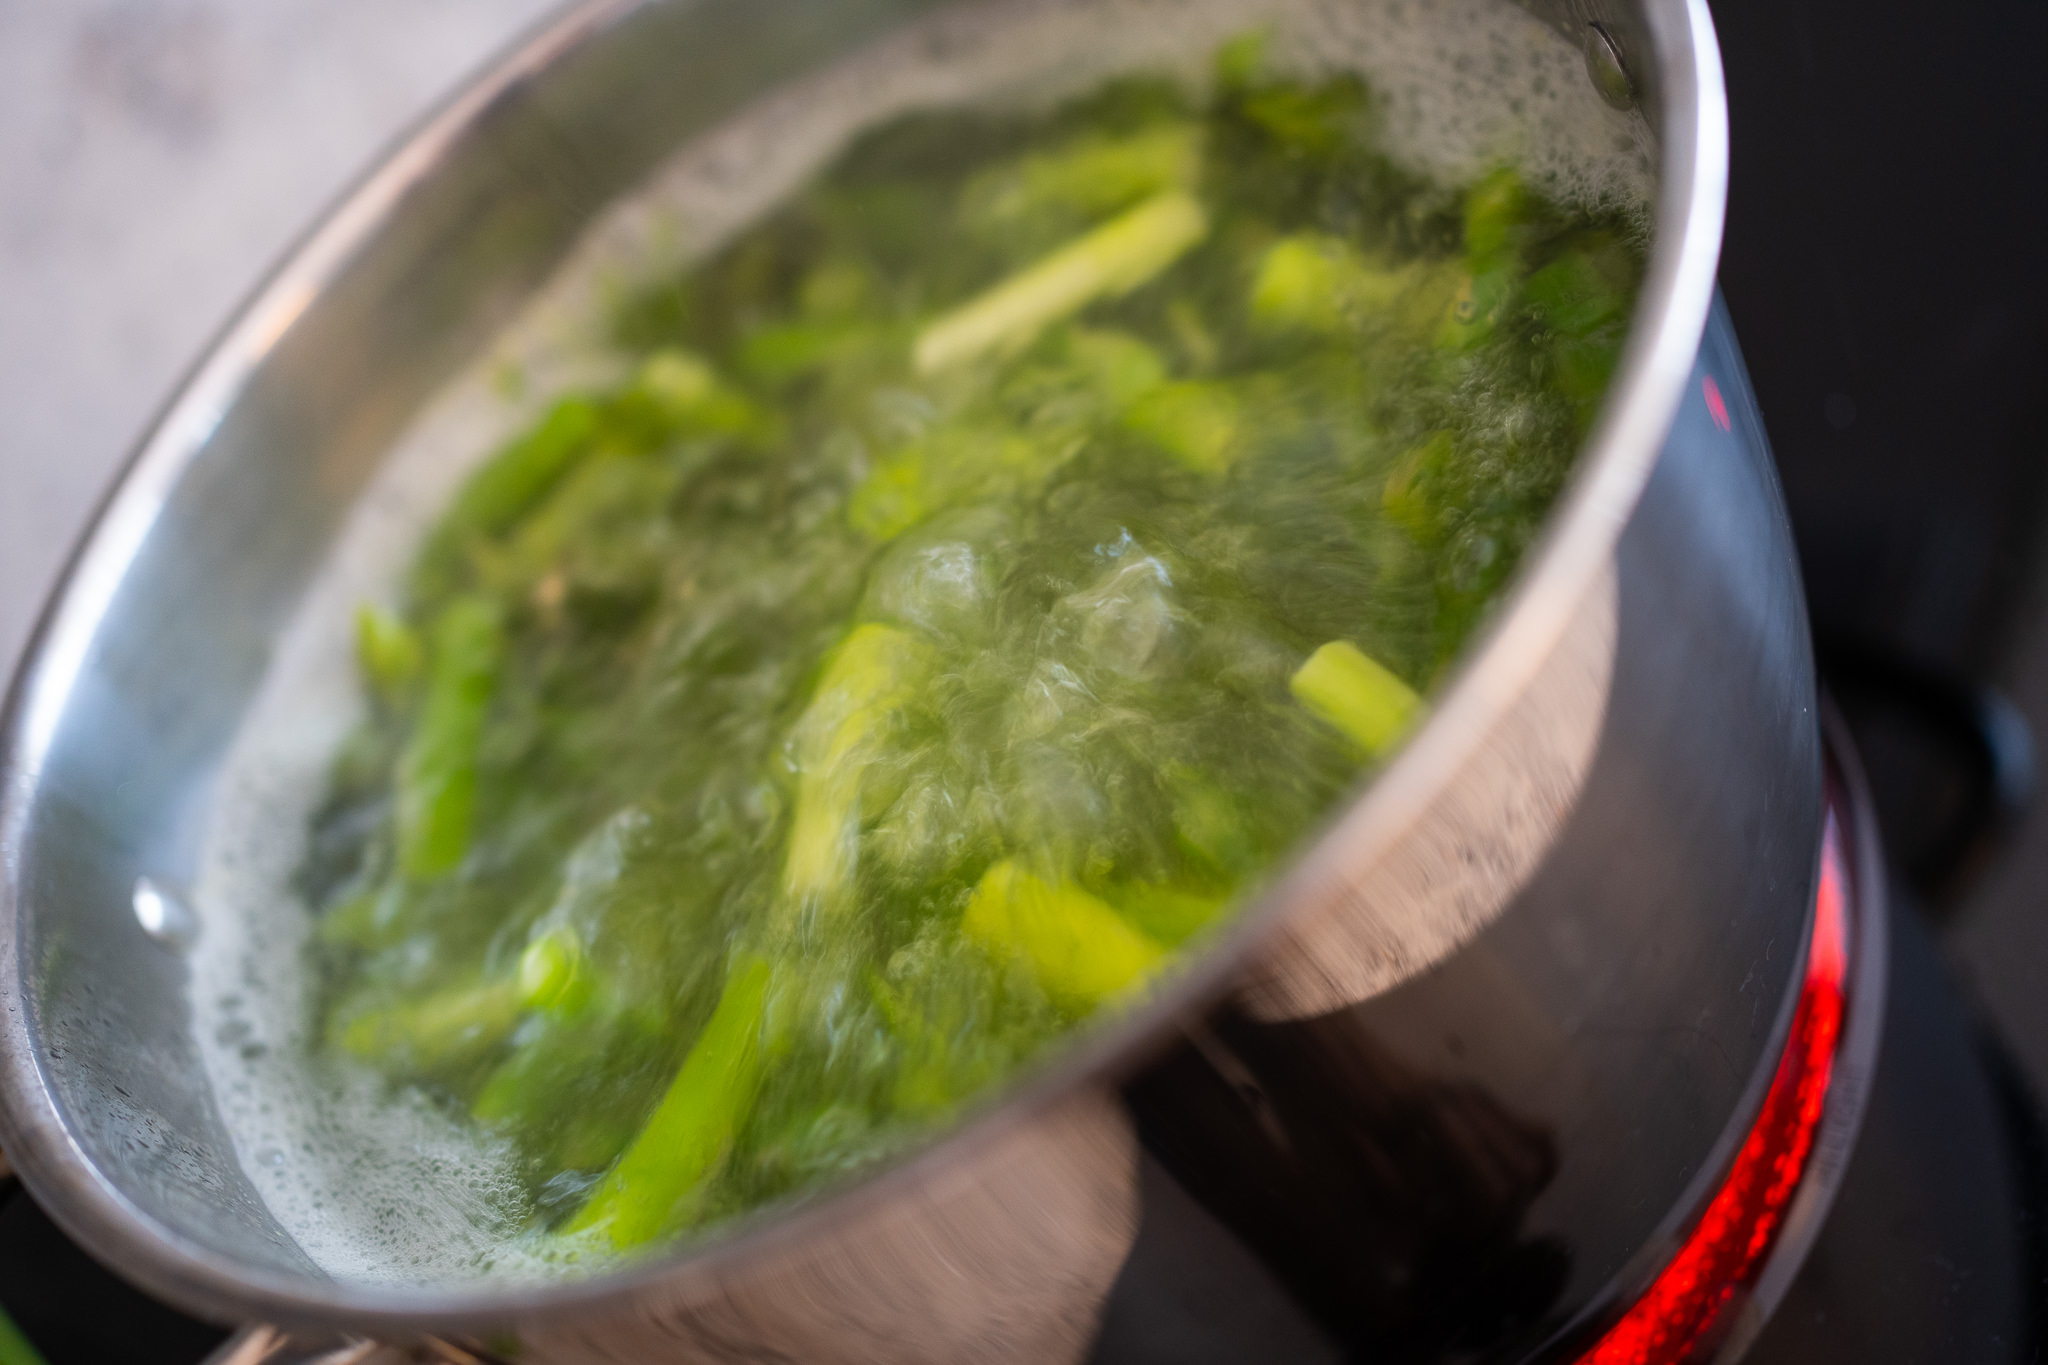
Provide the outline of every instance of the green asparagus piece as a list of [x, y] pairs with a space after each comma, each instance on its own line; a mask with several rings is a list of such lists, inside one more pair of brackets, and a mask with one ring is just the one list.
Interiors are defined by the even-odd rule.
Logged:
[[631, 391], [656, 402], [669, 420], [687, 431], [738, 435], [761, 433], [770, 423], [760, 407], [745, 394], [724, 382], [701, 356], [676, 348], [666, 348], [651, 355], [635, 376]]
[[1463, 239], [1468, 261], [1477, 274], [1517, 261], [1530, 215], [1530, 204], [1519, 175], [1510, 167], [1497, 167], [1472, 185], [1465, 196]]
[[427, 692], [421, 714], [397, 773], [397, 813], [400, 869], [409, 877], [427, 881], [455, 870], [467, 852], [475, 797], [477, 753], [500, 662], [503, 641], [496, 608], [484, 599], [462, 599], [445, 609], [434, 628]]
[[518, 973], [518, 987], [523, 1005], [567, 1018], [581, 1012], [590, 1002], [595, 986], [595, 971], [588, 962], [574, 933], [557, 927], [532, 939], [521, 958]]
[[1066, 348], [1067, 358], [1087, 374], [1092, 385], [1112, 411], [1124, 411], [1159, 388], [1168, 378], [1166, 365], [1155, 348], [1125, 331], [1078, 327], [1069, 329]]
[[0, 1308], [0, 1365], [45, 1365], [44, 1357], [4, 1310]]
[[1213, 381], [1178, 381], [1157, 386], [1136, 402], [1125, 415], [1125, 425], [1189, 467], [1202, 472], [1216, 473], [1225, 469], [1244, 444], [1239, 404], [1229, 389]]
[[404, 621], [387, 611], [366, 603], [358, 607], [356, 618], [356, 648], [359, 667], [373, 695], [385, 707], [395, 709], [405, 701], [421, 669], [424, 650], [417, 634]]
[[1049, 996], [1070, 1010], [1080, 1013], [1142, 985], [1159, 968], [1165, 952], [1157, 943], [1132, 928], [1113, 908], [1075, 885], [1046, 882], [1007, 859], [991, 867], [978, 884], [962, 918], [962, 931], [993, 953], [1021, 955], [1035, 973]]
[[438, 991], [423, 998], [347, 1017], [339, 1041], [349, 1052], [403, 1074], [430, 1072], [480, 1055], [505, 1039], [523, 1014], [536, 1009], [562, 1018], [576, 1015], [588, 1004], [593, 990], [592, 974], [570, 934], [557, 930], [541, 935], [530, 944], [513, 976]]
[[1339, 640], [1320, 646], [1290, 679], [1290, 687], [1296, 697], [1314, 714], [1343, 733], [1371, 757], [1380, 757], [1409, 732], [1422, 710], [1419, 698], [1404, 682], [1348, 642]]
[[518, 981], [502, 980], [443, 990], [420, 1000], [354, 1015], [341, 1024], [338, 1041], [350, 1053], [396, 1074], [417, 1075], [434, 1072], [478, 1058], [507, 1038], [527, 1003]]
[[1334, 334], [1356, 325], [1361, 319], [1394, 313], [1424, 272], [1414, 263], [1394, 269], [1369, 262], [1353, 245], [1324, 233], [1291, 234], [1274, 244], [1263, 257], [1254, 280], [1250, 298], [1251, 316], [1264, 327]]
[[1531, 274], [1522, 291], [1527, 305], [1554, 332], [1555, 379], [1559, 387], [1581, 408], [1588, 420], [1606, 388], [1618, 356], [1635, 284], [1635, 262], [1611, 243], [1605, 249], [1566, 253]]
[[733, 963], [721, 999], [661, 1101], [637, 1137], [569, 1226], [569, 1234], [595, 1233], [619, 1250], [646, 1243], [689, 1215], [689, 1205], [724, 1160], [753, 1103], [763, 1069], [763, 1035], [770, 968], [766, 960], [748, 956]]
[[596, 404], [585, 398], [567, 398], [555, 405], [537, 427], [511, 443], [472, 476], [447, 516], [444, 527], [495, 534], [505, 529], [547, 492], [589, 445], [599, 428], [600, 414]]
[[858, 626], [833, 655], [798, 726], [797, 758], [800, 775], [796, 806], [784, 866], [783, 889], [794, 904], [840, 903], [851, 886], [857, 850], [863, 772], [896, 709], [913, 698], [927, 650], [903, 629], [871, 622]]
[[1117, 210], [1149, 195], [1193, 185], [1200, 171], [1202, 139], [1198, 126], [1183, 122], [1165, 122], [1122, 136], [1087, 135], [1055, 150], [1029, 155], [1013, 166], [1004, 166], [971, 182], [964, 197], [968, 219], [984, 228], [1004, 226], [1048, 210], [1097, 214]]
[[1498, 319], [1517, 288], [1524, 268], [1523, 255], [1531, 206], [1518, 175], [1512, 169], [1499, 168], [1472, 186], [1466, 194], [1464, 232], [1465, 274], [1437, 336], [1439, 346], [1466, 352], [1492, 338]]
[[1206, 235], [1209, 221], [1201, 204], [1185, 191], [1173, 190], [1154, 196], [928, 324], [913, 344], [915, 370], [928, 375], [986, 353], [1028, 341], [1047, 325], [1072, 314], [1099, 298], [1129, 293], [1163, 272]]
[[1392, 522], [1419, 540], [1431, 536], [1436, 522], [1437, 511], [1422, 488], [1424, 481], [1450, 463], [1456, 454], [1450, 431], [1439, 431], [1400, 459], [1382, 486], [1381, 507]]
[[1604, 327], [1624, 320], [1631, 291], [1624, 282], [1608, 278], [1594, 257], [1576, 253], [1559, 258], [1531, 275], [1525, 287], [1525, 298], [1549, 327], [1572, 338], [1583, 338]]

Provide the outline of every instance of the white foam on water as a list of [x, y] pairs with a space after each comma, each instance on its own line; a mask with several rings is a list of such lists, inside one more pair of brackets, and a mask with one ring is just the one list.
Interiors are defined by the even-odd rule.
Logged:
[[[422, 1283], [559, 1273], [519, 1236], [529, 1211], [510, 1149], [467, 1130], [419, 1096], [392, 1095], [367, 1073], [313, 1059], [306, 943], [312, 918], [289, 884], [334, 751], [363, 712], [352, 661], [351, 614], [360, 602], [394, 603], [400, 574], [434, 516], [472, 466], [564, 389], [621, 373], [626, 360], [604, 349], [605, 308], [623, 293], [698, 259], [801, 185], [860, 129], [914, 108], [1057, 100], [1121, 70], [1166, 68], [1199, 79], [1216, 44], [1251, 27], [1267, 27], [1276, 59], [1306, 71], [1358, 70], [1380, 95], [1389, 152], [1454, 183], [1504, 160], [1518, 165], [1531, 185], [1560, 202], [1625, 213], [1647, 234], [1654, 177], [1650, 138], [1640, 118], [1611, 111], [1590, 88], [1578, 50], [1518, 7], [1491, 0], [1010, 0], [936, 16], [768, 95], [678, 153], [642, 190], [604, 215], [501, 339], [424, 408], [353, 508], [279, 648], [225, 767], [193, 896], [207, 929], [193, 955], [193, 1012], [205, 1064], [241, 1162], [277, 1220], [319, 1266], [342, 1280]], [[505, 397], [508, 374], [526, 397]]]
[[[297, 612], [226, 765], [213, 808], [194, 898], [205, 929], [192, 956], [192, 1004], [202, 1055], [241, 1164], [276, 1218], [315, 1262], [338, 1278], [360, 1280], [448, 1279], [503, 1260], [520, 1224], [524, 1194], [512, 1174], [512, 1153], [459, 1126], [418, 1095], [391, 1095], [369, 1071], [310, 1060], [314, 1026], [306, 946], [313, 919], [290, 885], [335, 750], [361, 715], [349, 628], [356, 603], [388, 596], [391, 567], [405, 563], [428, 510], [447, 498], [455, 471], [415, 460], [394, 480], [379, 481], [355, 510], [338, 548]], [[456, 402], [419, 430], [428, 439], [466, 440], [484, 411]]]

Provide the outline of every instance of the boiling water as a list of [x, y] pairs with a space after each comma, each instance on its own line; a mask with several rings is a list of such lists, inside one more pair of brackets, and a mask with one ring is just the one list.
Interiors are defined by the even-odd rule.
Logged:
[[1654, 172], [1642, 120], [1610, 110], [1589, 87], [1578, 51], [1521, 10], [1489, 0], [1262, 0], [1060, 0], [975, 7], [924, 22], [855, 57], [780, 90], [685, 149], [637, 196], [598, 222], [517, 325], [424, 411], [358, 501], [284, 640], [225, 769], [194, 894], [205, 928], [193, 960], [193, 1003], [205, 1064], [241, 1162], [277, 1220], [317, 1264], [341, 1280], [425, 1283], [562, 1273], [521, 1232], [530, 1211], [510, 1153], [416, 1096], [394, 1095], [368, 1073], [310, 1055], [309, 913], [289, 887], [332, 755], [361, 714], [350, 629], [359, 602], [391, 602], [414, 548], [471, 466], [567, 386], [622, 373], [626, 361], [603, 345], [603, 302], [704, 255], [804, 181], [843, 146], [851, 131], [912, 109], [967, 102], [1052, 100], [1131, 67], [1200, 73], [1218, 43], [1255, 25], [1270, 28], [1273, 55], [1305, 72], [1343, 68], [1364, 73], [1383, 102], [1385, 148], [1417, 167], [1459, 182], [1502, 160], [1517, 164], [1530, 185], [1555, 201], [1624, 213], [1647, 234]]

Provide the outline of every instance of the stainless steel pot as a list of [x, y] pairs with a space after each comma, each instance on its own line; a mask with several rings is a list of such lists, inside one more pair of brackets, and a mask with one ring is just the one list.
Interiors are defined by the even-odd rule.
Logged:
[[580, 3], [459, 95], [342, 202], [271, 277], [174, 398], [102, 510], [48, 612], [6, 710], [0, 811], [0, 1141], [36, 1195], [77, 1240], [151, 1290], [204, 1314], [405, 1339], [459, 1335], [538, 1360], [1025, 1360], [1222, 1358], [1234, 1342], [1267, 1357], [1510, 1358], [1571, 1343], [1629, 1301], [1696, 1217], [1756, 1113], [1791, 1022], [1819, 848], [1823, 782], [1806, 624], [1785, 518], [1742, 366], [1712, 290], [1726, 184], [1726, 130], [1718, 59], [1704, 0], [1554, 0], [1531, 8], [1577, 46], [1609, 99], [1638, 106], [1658, 147], [1659, 194], [1649, 271], [1623, 362], [1572, 483], [1494, 623], [1409, 747], [1185, 980], [1000, 1107], [884, 1175], [780, 1219], [586, 1280], [518, 1288], [349, 1283], [322, 1274], [277, 1225], [238, 1161], [199, 1064], [182, 960], [136, 921], [138, 881], [187, 873], [218, 769], [284, 622], [393, 435], [567, 253], [578, 233], [670, 153], [761, 91], [912, 21], [943, 51], [950, 6], [934, 0]]

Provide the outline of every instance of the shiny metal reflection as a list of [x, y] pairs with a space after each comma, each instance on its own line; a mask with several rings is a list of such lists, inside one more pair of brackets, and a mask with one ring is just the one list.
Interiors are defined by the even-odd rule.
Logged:
[[137, 923], [154, 942], [174, 951], [186, 951], [197, 941], [200, 931], [200, 920], [185, 900], [148, 876], [137, 877], [131, 897], [131, 904]]

